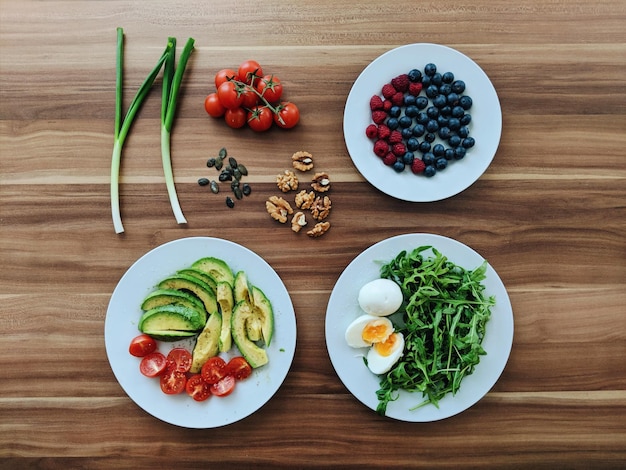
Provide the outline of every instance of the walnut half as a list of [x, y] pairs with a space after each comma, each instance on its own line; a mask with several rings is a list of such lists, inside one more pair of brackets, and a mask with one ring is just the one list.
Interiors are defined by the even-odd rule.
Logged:
[[286, 200], [281, 197], [275, 196], [271, 196], [267, 202], [266, 200], [266, 209], [272, 218], [276, 220], [281, 223], [285, 223], [287, 220], [287, 215], [293, 214], [293, 210], [290, 205]]
[[284, 173], [277, 175], [276, 180], [278, 188], [284, 193], [288, 192], [291, 190], [296, 190], [298, 187], [298, 180], [296, 176], [293, 172], [289, 170], [285, 170]]
[[312, 229], [307, 232], [308, 237], [316, 238], [321, 236], [328, 231], [330, 227], [330, 223], [328, 222], [318, 222]]
[[323, 172], [315, 174], [312, 181], [311, 186], [315, 191], [322, 192], [327, 192], [330, 188], [330, 179], [327, 173]]
[[310, 209], [313, 204], [315, 200], [315, 193], [312, 191], [307, 192], [306, 190], [301, 190], [295, 197], [295, 203], [298, 208], [303, 209]]
[[322, 221], [328, 217], [332, 206], [330, 198], [327, 196], [318, 196], [311, 207], [311, 212], [314, 219], [318, 221]]
[[307, 223], [305, 215], [303, 212], [298, 212], [294, 214], [294, 215], [291, 222], [291, 227], [294, 232], [299, 232], [302, 228], [303, 227], [307, 225]]
[[308, 152], [304, 151], [300, 151], [292, 154], [292, 164], [295, 169], [302, 171], [308, 171], [312, 169], [314, 165], [312, 155]]

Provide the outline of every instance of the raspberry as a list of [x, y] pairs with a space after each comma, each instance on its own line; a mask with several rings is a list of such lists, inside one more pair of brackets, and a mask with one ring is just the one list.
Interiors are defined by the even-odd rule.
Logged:
[[387, 142], [383, 140], [377, 140], [374, 145], [374, 153], [378, 156], [382, 158], [389, 152], [389, 146]]
[[401, 143], [403, 139], [401, 134], [400, 131], [394, 130], [389, 134], [388, 141], [390, 144], [394, 144]]
[[423, 172], [425, 168], [425, 164], [424, 163], [421, 159], [417, 158], [415, 158], [412, 163], [411, 166], [411, 171], [415, 174], [419, 174]]
[[386, 112], [379, 110], [377, 110], [372, 112], [372, 119], [376, 124], [380, 124], [384, 122], [387, 116]]
[[397, 106], [401, 106], [403, 104], [404, 100], [404, 94], [401, 92], [396, 92], [391, 98], [392, 103]]
[[392, 149], [392, 153], [397, 156], [399, 157], [403, 156], [406, 152], [406, 146], [401, 143], [397, 143], [393, 145]]
[[421, 82], [418, 82], [414, 83], [410, 83], [409, 86], [408, 93], [414, 96], [418, 96], [422, 90], [422, 84]]
[[397, 91], [394, 86], [389, 83], [386, 83], [382, 88], [382, 95], [386, 98], [388, 99], [392, 97], [396, 92]]
[[378, 128], [379, 127], [374, 124], [369, 124], [371, 125], [368, 125], [365, 132], [367, 137], [371, 139], [377, 138], [378, 134]]
[[390, 129], [385, 125], [384, 124], [380, 124], [377, 128], [377, 135], [379, 139], [385, 140], [389, 138], [391, 133]]
[[405, 92], [408, 90], [409, 84], [409, 79], [407, 74], [403, 74], [396, 77], [391, 80], [391, 83], [396, 90], [401, 92]]
[[383, 110], [387, 112], [389, 112], [389, 111], [393, 105], [393, 103], [389, 100], [385, 100], [383, 103]]
[[397, 158], [393, 153], [389, 152], [390, 153], [387, 153], [383, 159], [383, 163], [388, 166], [391, 166], [396, 162]]
[[382, 110], [383, 108], [383, 101], [381, 97], [377, 95], [374, 95], [370, 100], [370, 108], [372, 111], [377, 110]]

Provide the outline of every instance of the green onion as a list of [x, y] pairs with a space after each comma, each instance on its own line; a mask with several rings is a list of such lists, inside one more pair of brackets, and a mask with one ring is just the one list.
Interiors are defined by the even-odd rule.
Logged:
[[174, 181], [171, 159], [171, 132], [175, 115], [178, 96], [184, 72], [189, 58], [194, 47], [194, 39], [189, 38], [183, 50], [178, 64], [176, 68], [174, 67], [175, 61], [175, 53], [176, 39], [171, 37], [168, 40], [168, 47], [172, 48], [165, 62], [163, 81], [162, 103], [161, 110], [161, 147], [162, 161], [166, 184], [171, 206], [175, 216], [177, 223], [182, 224], [187, 222], [182, 212], [177, 196]]
[[120, 214], [119, 191], [119, 178], [120, 164], [123, 146], [133, 121], [139, 109], [145, 100], [163, 64], [170, 55], [171, 46], [169, 43], [156, 65], [141, 85], [130, 105], [126, 115], [122, 121], [123, 89], [123, 67], [124, 45], [124, 35], [122, 27], [117, 29], [116, 87], [114, 143], [112, 154], [110, 187], [112, 216], [115, 232], [121, 234], [124, 230]]

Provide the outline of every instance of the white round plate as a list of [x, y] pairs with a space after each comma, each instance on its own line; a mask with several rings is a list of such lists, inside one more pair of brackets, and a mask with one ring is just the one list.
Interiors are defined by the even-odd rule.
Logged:
[[[480, 255], [460, 242], [441, 236], [429, 234], [406, 234], [384, 240], [368, 248], [354, 259], [341, 274], [331, 294], [326, 313], [325, 334], [330, 359], [341, 381], [356, 398], [372, 410], [376, 410], [378, 403], [376, 392], [380, 387], [380, 377], [370, 372], [362, 360], [367, 350], [348, 347], [344, 336], [347, 326], [358, 316], [362, 314], [357, 299], [360, 287], [370, 281], [380, 277], [380, 267], [394, 258], [403, 250], [409, 251], [422, 246], [432, 246], [454, 263], [467, 269], [473, 269], [481, 265], [484, 260]], [[458, 414], [479, 401], [495, 384], [505, 367], [511, 350], [513, 338], [513, 313], [506, 289], [494, 269], [489, 264], [484, 282], [486, 296], [494, 295], [496, 302], [486, 327], [486, 333], [482, 344], [487, 354], [482, 356], [473, 373], [463, 379], [460, 389], [455, 395], [449, 394], [439, 401], [439, 408], [429, 404], [413, 411], [409, 410], [424, 400], [420, 394], [401, 391], [399, 399], [388, 403], [386, 416], [402, 421], [415, 422], [427, 422], [439, 420]]]
[[[366, 180], [380, 191], [398, 199], [414, 202], [428, 202], [441, 200], [455, 195], [469, 187], [485, 172], [495, 155], [501, 137], [502, 119], [500, 103], [495, 89], [484, 71], [472, 60], [458, 51], [442, 45], [420, 43], [402, 46], [384, 53], [368, 65], [354, 82], [346, 102], [343, 125], [345, 142], [353, 163]], [[452, 71], [456, 78], [466, 82], [466, 92], [472, 99], [470, 134], [476, 141], [475, 146], [469, 149], [465, 158], [451, 163], [446, 169], [429, 178], [422, 175], [415, 175], [407, 168], [398, 174], [373, 153], [373, 142], [365, 134], [365, 129], [371, 122], [370, 98], [374, 95], [380, 95], [382, 86], [393, 78], [414, 68], [422, 70], [427, 63], [436, 63], [438, 72]]]
[[[283, 382], [290, 368], [295, 351], [296, 339], [296, 322], [294, 310], [287, 289], [273, 268], [259, 256], [245, 247], [223, 239], [203, 237], [194, 237], [171, 241], [151, 250], [135, 262], [121, 278], [110, 299], [105, 322], [105, 345], [111, 367], [120, 385], [133, 401], [151, 415], [168, 423], [189, 428], [213, 428], [229, 424], [245, 418], [263, 406], [275, 393]], [[131, 339], [140, 334], [137, 324], [142, 312], [140, 306], [146, 295], [153, 290], [158, 282], [181, 269], [188, 267], [197, 259], [212, 256], [225, 260], [234, 272], [244, 270], [250, 283], [262, 289], [272, 304], [275, 323], [274, 335], [268, 349], [269, 363], [253, 371], [251, 376], [239, 382], [232, 394], [226, 397], [211, 397], [203, 402], [196, 402], [184, 392], [179, 395], [166, 395], [161, 391], [158, 379], [144, 377], [139, 370], [140, 359], [130, 355], [128, 350]], [[166, 354], [172, 347], [183, 346], [189, 350], [193, 349], [194, 339], [171, 343], [159, 342], [159, 350]], [[226, 359], [239, 354], [234, 344], [230, 352], [221, 354]]]

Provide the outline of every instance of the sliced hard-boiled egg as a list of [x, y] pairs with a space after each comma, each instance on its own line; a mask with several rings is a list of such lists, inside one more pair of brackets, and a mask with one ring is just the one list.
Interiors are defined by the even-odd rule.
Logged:
[[380, 278], [367, 283], [361, 287], [358, 296], [358, 302], [362, 310], [371, 315], [382, 316], [386, 316], [390, 315], [398, 310], [402, 304], [403, 300], [403, 295], [399, 285], [393, 281], [389, 279]]
[[387, 373], [403, 355], [404, 343], [404, 338], [402, 333], [396, 332], [389, 336], [387, 340], [381, 343], [373, 344], [369, 350], [367, 356], [367, 364], [370, 371], [377, 375]]
[[345, 339], [349, 346], [357, 348], [363, 347], [367, 347], [375, 343], [383, 342], [393, 333], [394, 329], [393, 325], [389, 319], [372, 315], [363, 315], [356, 318], [347, 328], [345, 334]]

